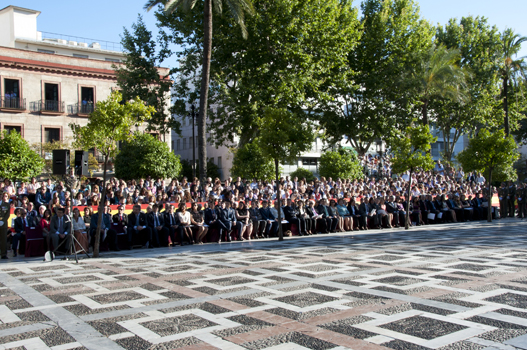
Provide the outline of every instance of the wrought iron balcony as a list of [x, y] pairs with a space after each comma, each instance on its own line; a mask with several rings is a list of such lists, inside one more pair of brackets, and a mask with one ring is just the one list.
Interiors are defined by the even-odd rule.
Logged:
[[73, 105], [68, 106], [68, 113], [73, 114], [78, 114], [87, 115], [93, 112], [95, 107], [96, 106], [92, 103], [86, 103], [80, 102]]
[[0, 108], [10, 109], [17, 110], [25, 110], [26, 108], [26, 99], [24, 98], [16, 98], [1, 97], [0, 100]]
[[50, 100], [40, 100], [38, 101], [32, 102], [31, 109], [31, 110], [36, 111], [51, 113], [63, 113], [64, 111], [64, 102], [62, 101]]

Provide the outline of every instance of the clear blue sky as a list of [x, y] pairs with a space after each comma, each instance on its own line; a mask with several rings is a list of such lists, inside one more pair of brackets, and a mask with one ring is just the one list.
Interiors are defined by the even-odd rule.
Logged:
[[[156, 31], [155, 20], [152, 12], [148, 13], [142, 8], [146, 0], [130, 0], [126, 1], [108, 0], [73, 1], [59, 0], [44, 1], [40, 0], [0, 0], [0, 8], [10, 5], [15, 5], [41, 11], [38, 21], [38, 30], [43, 31], [102, 40], [119, 42], [123, 27], [129, 28], [136, 20], [138, 14], [142, 14], [146, 23], [150, 30]], [[459, 18], [470, 15], [487, 17], [490, 24], [498, 27], [501, 31], [507, 27], [512, 28], [521, 35], [527, 36], [527, 22], [525, 18], [527, 11], [527, 0], [421, 0], [419, 3], [423, 17], [427, 19], [433, 24], [444, 24], [451, 18]], [[527, 43], [522, 50], [519, 56], [527, 56]], [[353, 2], [358, 6], [360, 1]]]

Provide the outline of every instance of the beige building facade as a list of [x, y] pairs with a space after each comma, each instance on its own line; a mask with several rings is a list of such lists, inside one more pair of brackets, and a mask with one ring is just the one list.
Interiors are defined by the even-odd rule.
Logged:
[[31, 145], [58, 140], [69, 142], [73, 141], [73, 134], [68, 124], [74, 123], [85, 125], [97, 102], [106, 99], [117, 86], [117, 81], [113, 66], [124, 59], [124, 52], [102, 49], [99, 42], [83, 42], [51, 38], [46, 38], [46, 33], [37, 31], [37, 18], [40, 12], [13, 6], [9, 6], [0, 10], [0, 85], [0, 130], [18, 131]]

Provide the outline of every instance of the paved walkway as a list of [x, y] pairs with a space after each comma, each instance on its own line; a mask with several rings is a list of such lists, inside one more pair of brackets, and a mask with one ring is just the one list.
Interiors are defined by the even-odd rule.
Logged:
[[99, 259], [83, 259], [79, 264], [69, 261], [42, 262], [38, 259], [20, 259], [0, 263], [0, 349], [135, 349], [270, 349], [279, 350], [302, 349], [504, 349], [527, 349], [527, 221], [508, 219], [492, 223], [443, 225], [402, 230], [385, 230], [294, 238], [281, 242], [275, 240], [143, 250], [104, 255]]

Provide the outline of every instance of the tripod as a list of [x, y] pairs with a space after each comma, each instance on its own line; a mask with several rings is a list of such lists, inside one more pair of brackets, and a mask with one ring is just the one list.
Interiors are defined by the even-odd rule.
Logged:
[[[69, 232], [68, 233], [71, 237], [70, 241], [70, 245], [66, 254], [62, 259], [63, 260], [72, 260], [72, 255], [73, 255], [76, 262], [77, 264], [78, 262], [78, 255], [76, 255], [80, 252], [84, 252], [85, 255], [89, 258], [90, 258], [90, 256], [88, 252], [83, 248], [79, 241], [75, 238], [73, 230], [73, 223], [69, 216], [65, 214], [65, 216], [68, 220], [69, 218], [71, 223]], [[67, 240], [63, 240], [63, 241], [59, 243], [57, 247], [53, 250], [54, 254], [66, 241]], [[80, 250], [76, 250], [75, 245], [75, 243], [77, 243], [81, 249]]]

